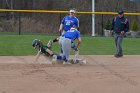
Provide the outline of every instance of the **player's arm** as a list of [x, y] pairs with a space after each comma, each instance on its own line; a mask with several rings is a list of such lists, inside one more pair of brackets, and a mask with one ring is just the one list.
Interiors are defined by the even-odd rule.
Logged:
[[77, 47], [78, 50], [79, 46], [81, 43], [82, 41], [80, 36], [77, 40], [78, 40], [77, 44], [76, 48]]
[[[125, 33], [129, 31], [129, 22], [127, 21], [125, 25], [124, 33], [125, 31]], [[127, 19], [126, 18], [126, 20], [127, 20]]]
[[78, 31], [79, 31], [79, 21], [80, 20], [76, 19], [75, 25]]
[[80, 33], [81, 32], [77, 31], [77, 37], [78, 43], [77, 41], [77, 46], [76, 46], [78, 50], [80, 43], [81, 45], [82, 40], [81, 39]]
[[61, 24], [60, 23], [59, 32], [63, 31], [63, 26], [65, 25]]
[[40, 52], [39, 50], [35, 58], [34, 63], [36, 63], [38, 59], [41, 54], [41, 50]]
[[59, 28], [59, 32], [63, 31], [64, 24], [65, 20], [65, 17], [64, 17], [61, 23]]

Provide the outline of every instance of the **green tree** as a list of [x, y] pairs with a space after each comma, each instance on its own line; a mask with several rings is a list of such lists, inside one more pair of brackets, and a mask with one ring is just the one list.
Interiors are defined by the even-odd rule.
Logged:
[[137, 32], [139, 30], [138, 25], [136, 21], [133, 21], [132, 23], [131, 30]]
[[110, 20], [107, 20], [104, 26], [104, 29], [109, 30], [111, 29], [111, 24]]

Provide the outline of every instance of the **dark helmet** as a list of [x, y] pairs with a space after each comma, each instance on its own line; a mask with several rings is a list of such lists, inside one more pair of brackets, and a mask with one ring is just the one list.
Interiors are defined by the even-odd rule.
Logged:
[[41, 42], [40, 40], [36, 39], [35, 38], [32, 42], [32, 46], [35, 47], [38, 45], [40, 46]]

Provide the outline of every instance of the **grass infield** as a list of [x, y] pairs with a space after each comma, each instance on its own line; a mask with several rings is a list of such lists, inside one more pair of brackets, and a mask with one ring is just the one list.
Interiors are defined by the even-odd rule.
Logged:
[[[34, 35], [1, 35], [0, 38], [0, 55], [3, 56], [14, 56], [29, 55], [33, 55], [35, 54], [35, 50], [32, 48], [31, 44], [33, 39], [41, 39], [39, 40], [43, 41], [44, 45], [47, 44], [48, 40], [56, 38], [57, 36]], [[115, 49], [114, 38], [112, 37], [82, 37], [82, 43], [80, 47], [80, 54], [83, 55], [113, 55], [115, 53]], [[125, 55], [139, 55], [140, 53], [140, 38], [124, 38], [123, 43], [123, 50]], [[58, 43], [55, 43], [53, 46], [53, 52], [54, 50], [57, 54], [58, 53], [60, 52], [60, 48]]]

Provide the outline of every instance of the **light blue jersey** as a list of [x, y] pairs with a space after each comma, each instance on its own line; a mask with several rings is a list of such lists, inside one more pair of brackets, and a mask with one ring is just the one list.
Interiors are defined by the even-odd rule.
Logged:
[[64, 35], [61, 36], [69, 39], [71, 39], [73, 41], [76, 39], [80, 38], [80, 32], [74, 29], [70, 29], [72, 30], [68, 30]]
[[75, 27], [74, 26], [78, 28], [79, 28], [79, 20], [75, 17], [65, 16], [62, 21], [61, 24], [65, 25], [64, 26], [64, 30], [67, 31], [71, 29], [71, 27]]

